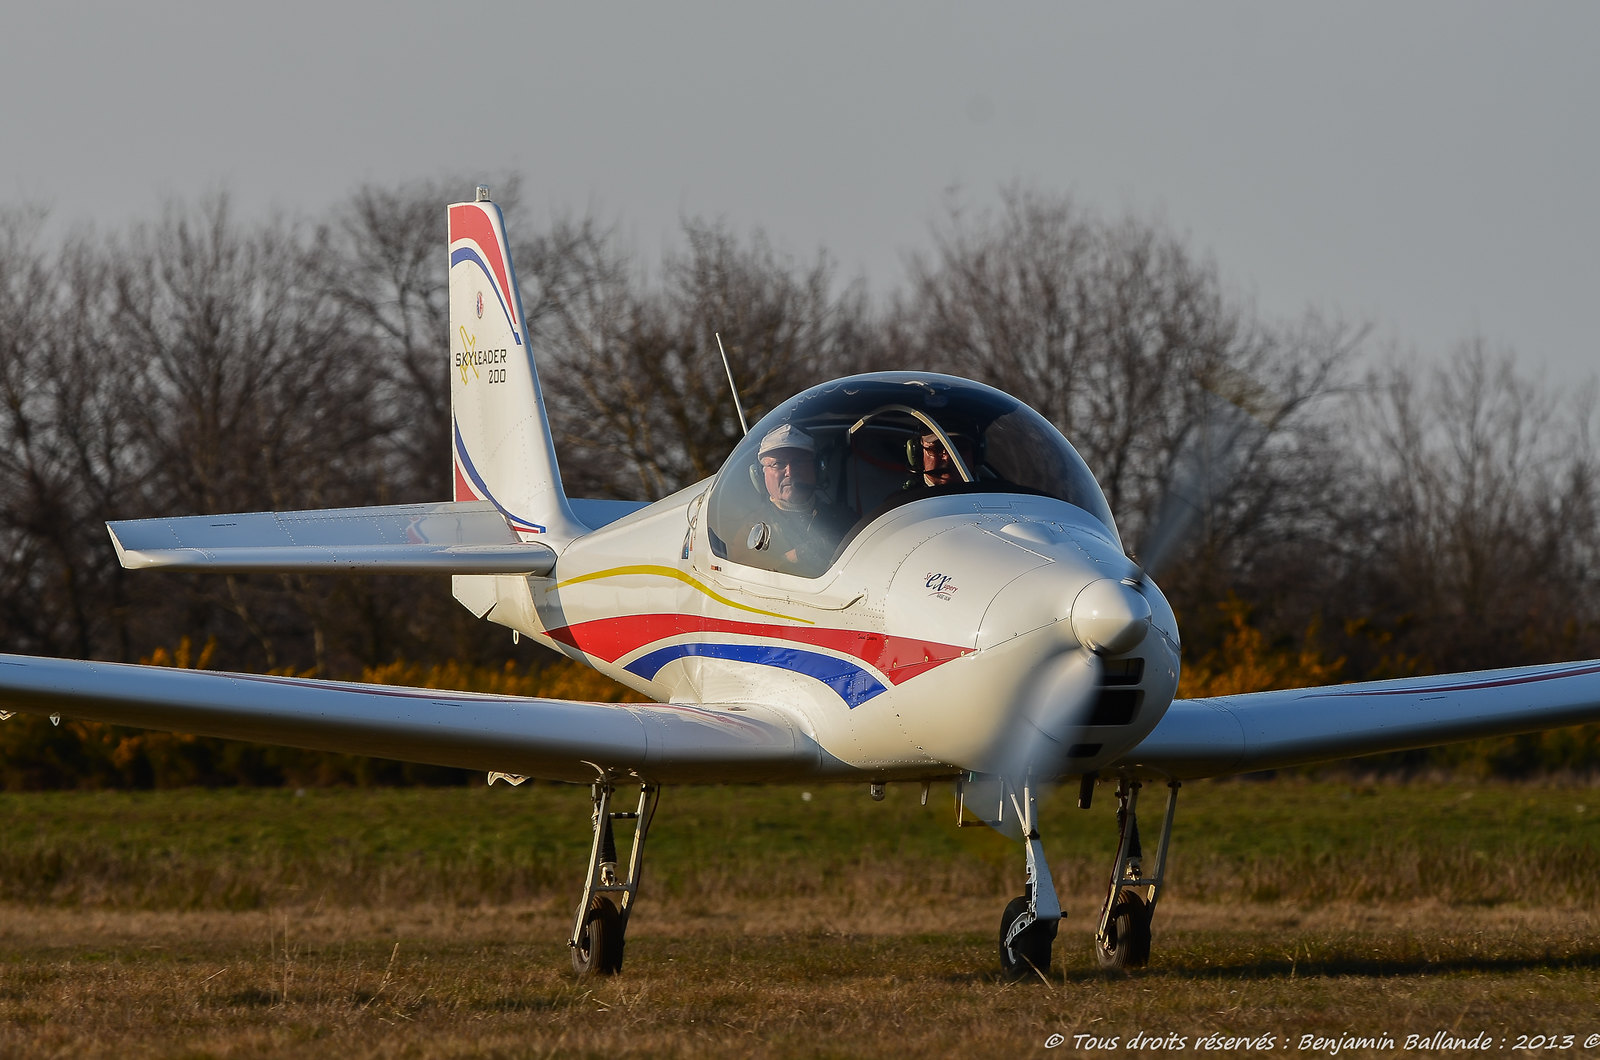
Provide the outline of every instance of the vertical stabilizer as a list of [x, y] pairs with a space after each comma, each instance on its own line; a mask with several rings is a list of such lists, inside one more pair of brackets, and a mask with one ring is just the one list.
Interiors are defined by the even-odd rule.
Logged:
[[523, 309], [500, 210], [480, 186], [478, 200], [449, 206], [449, 263], [453, 494], [456, 501], [485, 500], [495, 504], [523, 540], [546, 540], [557, 548], [585, 530], [574, 517], [562, 488], [554, 447], [532, 356]]

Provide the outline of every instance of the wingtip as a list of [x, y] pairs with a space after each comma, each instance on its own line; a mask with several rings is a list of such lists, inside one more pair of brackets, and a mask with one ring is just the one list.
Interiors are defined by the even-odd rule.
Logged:
[[159, 550], [153, 552], [138, 548], [128, 548], [119, 536], [119, 527], [126, 525], [133, 521], [119, 521], [105, 524], [120, 564], [124, 569], [138, 570], [169, 566], [173, 565], [172, 560], [168, 558]]
[[129, 554], [125, 549], [117, 533], [117, 524], [113, 522], [107, 522], [105, 525], [109, 536], [114, 547], [120, 565], [126, 569], [132, 569], [135, 565]]

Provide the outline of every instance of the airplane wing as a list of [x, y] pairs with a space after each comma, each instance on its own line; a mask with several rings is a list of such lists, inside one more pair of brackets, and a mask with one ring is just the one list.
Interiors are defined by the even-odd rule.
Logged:
[[601, 773], [667, 783], [805, 778], [841, 768], [792, 718], [756, 703], [703, 706], [582, 702], [0, 654], [0, 717], [18, 711], [195, 734], [577, 782], [593, 782]]
[[521, 541], [493, 503], [474, 501], [118, 521], [107, 524], [120, 561], [129, 569], [161, 567], [223, 573], [272, 572], [332, 573], [336, 572], [444, 574], [546, 574], [553, 568], [556, 552], [542, 543]]
[[1175, 701], [1153, 731], [1109, 769], [1180, 779], [1228, 775], [1600, 721], [1600, 660]]

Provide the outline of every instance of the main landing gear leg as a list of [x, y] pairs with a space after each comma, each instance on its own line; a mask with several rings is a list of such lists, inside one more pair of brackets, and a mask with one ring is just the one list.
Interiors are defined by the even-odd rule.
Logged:
[[999, 939], [1000, 960], [1004, 974], [1014, 980], [1032, 976], [1047, 977], [1051, 966], [1051, 952], [1062, 914], [1037, 828], [1036, 790], [1031, 783], [1025, 783], [1020, 793], [1007, 781], [1004, 792], [1020, 823], [1027, 864], [1027, 893], [1010, 901], [1003, 914]]
[[[616, 787], [603, 780], [592, 785], [594, 833], [588, 872], [569, 945], [574, 969], [579, 976], [616, 974], [622, 969], [626, 928], [640, 881], [644, 843], [659, 800], [659, 785], [640, 784], [637, 809], [620, 811], [610, 809]], [[633, 820], [635, 829], [626, 876], [619, 876], [613, 821]]]
[[1140, 782], [1123, 779], [1117, 789], [1118, 808], [1119, 848], [1095, 938], [1095, 949], [1101, 967], [1110, 970], [1125, 970], [1145, 966], [1149, 961], [1151, 941], [1150, 924], [1163, 885], [1167, 854], [1180, 783], [1171, 781], [1153, 872], [1145, 874], [1136, 813]]

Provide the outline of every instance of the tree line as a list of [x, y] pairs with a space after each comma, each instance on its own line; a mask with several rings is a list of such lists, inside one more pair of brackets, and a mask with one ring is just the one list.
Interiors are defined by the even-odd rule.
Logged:
[[[1195, 501], [1200, 517], [1159, 578], [1181, 619], [1193, 692], [1251, 687], [1252, 677], [1346, 680], [1600, 656], [1600, 510], [1594, 389], [1556, 389], [1523, 372], [1513, 353], [1476, 338], [1428, 355], [1377, 347], [1367, 326], [1309, 310], [1296, 319], [1270, 320], [1230, 288], [1220, 266], [1158, 220], [1103, 216], [1060, 193], [1013, 185], [985, 204], [953, 199], [888, 292], [840, 274], [824, 248], [801, 254], [713, 219], [687, 218], [675, 247], [647, 262], [600, 217], [532, 218], [511, 181], [498, 188], [568, 491], [577, 496], [654, 499], [714, 473], [741, 433], [715, 344], [721, 334], [751, 420], [807, 385], [859, 370], [928, 369], [975, 378], [1022, 397], [1063, 430], [1097, 474], [1132, 552], [1144, 548], [1163, 502], [1210, 444], [1219, 400], [1246, 424]], [[436, 500], [449, 494], [445, 205], [472, 186], [465, 181], [364, 187], [320, 217], [241, 220], [221, 196], [116, 230], [48, 239], [40, 210], [0, 209], [0, 643], [11, 652], [135, 661], [205, 644], [213, 667], [357, 677], [388, 667], [463, 667], [462, 674], [522, 673], [529, 682], [574, 680], [547, 654], [470, 619], [440, 579], [129, 574], [118, 567], [103, 527], [105, 519]]]

